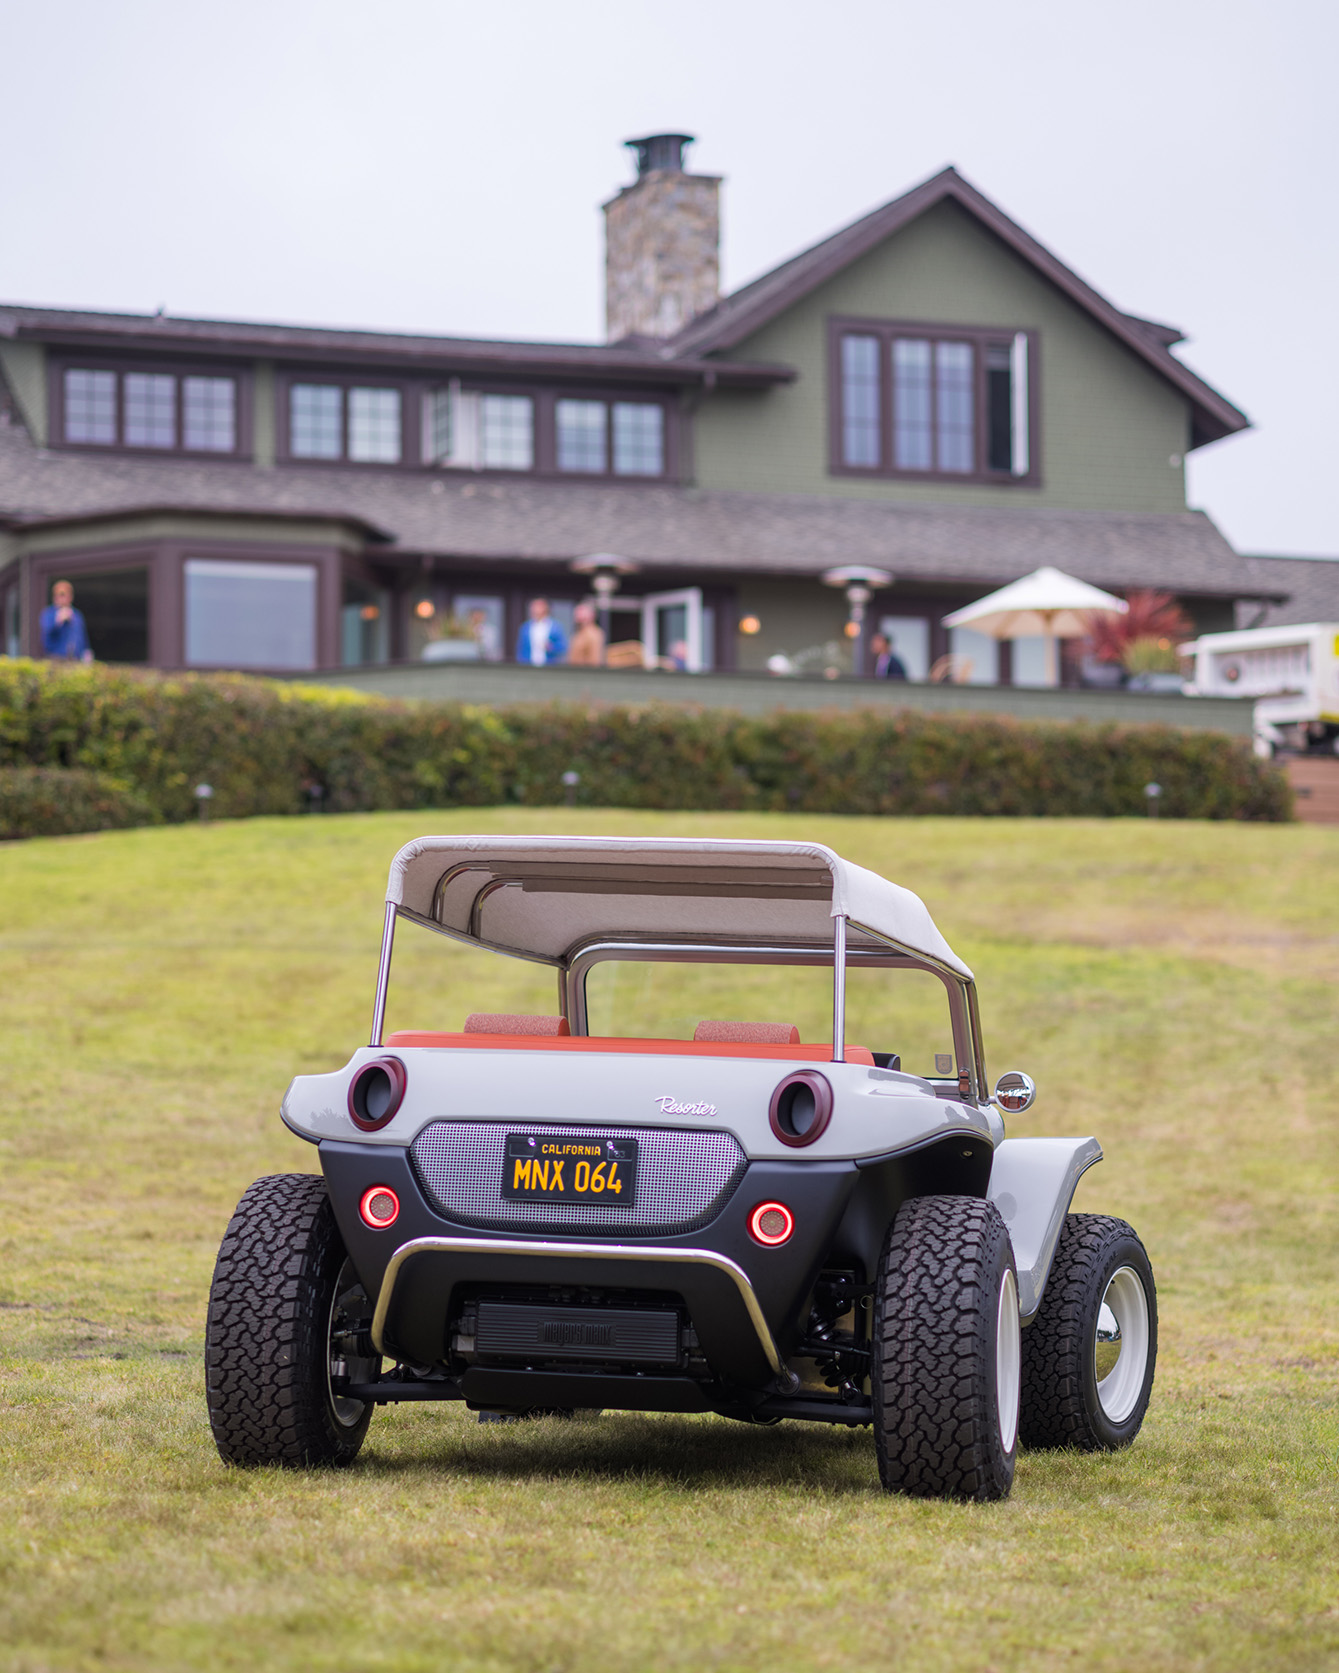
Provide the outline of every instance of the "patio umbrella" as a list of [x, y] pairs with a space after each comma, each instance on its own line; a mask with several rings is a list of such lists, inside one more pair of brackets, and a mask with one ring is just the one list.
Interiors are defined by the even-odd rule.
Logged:
[[1048, 686], [1058, 684], [1057, 639], [1085, 637], [1089, 630], [1086, 618], [1093, 613], [1125, 613], [1128, 607], [1125, 601], [1048, 565], [942, 618], [945, 626], [970, 628], [999, 640], [1041, 636], [1045, 643], [1045, 675]]

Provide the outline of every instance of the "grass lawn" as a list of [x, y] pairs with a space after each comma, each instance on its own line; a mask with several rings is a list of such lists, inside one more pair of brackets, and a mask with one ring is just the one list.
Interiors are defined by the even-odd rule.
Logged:
[[[0, 1668], [15, 1669], [633, 1670], [894, 1667], [916, 1669], [1279, 1669], [1339, 1667], [1339, 1145], [1339, 832], [1313, 827], [480, 811], [273, 821], [122, 833], [0, 847], [0, 1064]], [[484, 1428], [452, 1406], [380, 1411], [353, 1471], [304, 1475], [225, 1470], [208, 1436], [201, 1365], [204, 1306], [216, 1244], [237, 1195], [260, 1172], [312, 1169], [316, 1155], [281, 1127], [276, 1104], [293, 1072], [337, 1066], [367, 1036], [387, 860], [400, 841], [425, 829], [811, 836], [917, 890], [979, 978], [991, 1072], [1026, 1067], [1041, 1094], [1013, 1132], [1098, 1133], [1108, 1159], [1085, 1177], [1075, 1206], [1124, 1214], [1144, 1236], [1160, 1283], [1161, 1355], [1151, 1414], [1135, 1447], [1117, 1456], [1022, 1455], [1011, 1501], [974, 1507], [895, 1500], [880, 1493], [869, 1433], [634, 1415]]]

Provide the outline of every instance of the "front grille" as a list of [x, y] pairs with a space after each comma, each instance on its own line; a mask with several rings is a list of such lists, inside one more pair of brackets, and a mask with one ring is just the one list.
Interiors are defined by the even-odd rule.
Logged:
[[[459, 1223], [500, 1229], [561, 1231], [601, 1229], [648, 1236], [690, 1231], [708, 1223], [722, 1209], [741, 1181], [748, 1162], [734, 1137], [724, 1132], [541, 1125], [523, 1123], [438, 1121], [422, 1129], [409, 1152], [426, 1195], [444, 1216]], [[635, 1138], [638, 1142], [637, 1201], [628, 1207], [598, 1203], [523, 1202], [502, 1197], [505, 1137], [512, 1132], [541, 1137]]]
[[475, 1328], [475, 1349], [481, 1361], [493, 1358], [521, 1358], [530, 1362], [562, 1359], [614, 1363], [676, 1364], [679, 1357], [679, 1316], [677, 1312], [604, 1308], [544, 1306], [480, 1301]]

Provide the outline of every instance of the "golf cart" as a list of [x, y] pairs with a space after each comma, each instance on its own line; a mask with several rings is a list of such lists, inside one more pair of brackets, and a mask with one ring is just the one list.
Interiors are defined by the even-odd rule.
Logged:
[[[391, 864], [370, 1041], [340, 1070], [294, 1078], [280, 1108], [287, 1127], [318, 1147], [322, 1173], [262, 1177], [245, 1192], [222, 1240], [210, 1296], [207, 1335], [208, 1406], [218, 1450], [229, 1464], [350, 1464], [378, 1404], [445, 1400], [501, 1416], [613, 1409], [718, 1415], [757, 1425], [788, 1419], [870, 1427], [884, 1487], [913, 1494], [992, 1499], [1009, 1493], [1018, 1446], [1114, 1449], [1134, 1440], [1149, 1401], [1156, 1353], [1156, 1293], [1147, 1255], [1124, 1221], [1068, 1211], [1079, 1176], [1102, 1156], [1095, 1138], [1006, 1138], [1003, 1116], [1031, 1105], [1033, 1082], [1011, 1071], [989, 1092], [974, 980], [914, 894], [814, 843], [450, 835], [409, 842]], [[514, 1007], [463, 1013], [462, 996]]]

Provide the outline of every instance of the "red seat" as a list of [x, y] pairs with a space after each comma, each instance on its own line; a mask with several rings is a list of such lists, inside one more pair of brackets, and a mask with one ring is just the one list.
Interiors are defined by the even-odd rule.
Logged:
[[570, 1030], [567, 1018], [560, 1016], [532, 1015], [513, 1013], [472, 1013], [465, 1019], [464, 1032], [470, 1034], [557, 1037], [569, 1036]]
[[801, 1043], [798, 1027], [774, 1023], [733, 1021], [703, 1020], [696, 1025], [693, 1038], [695, 1042], [792, 1045]]

